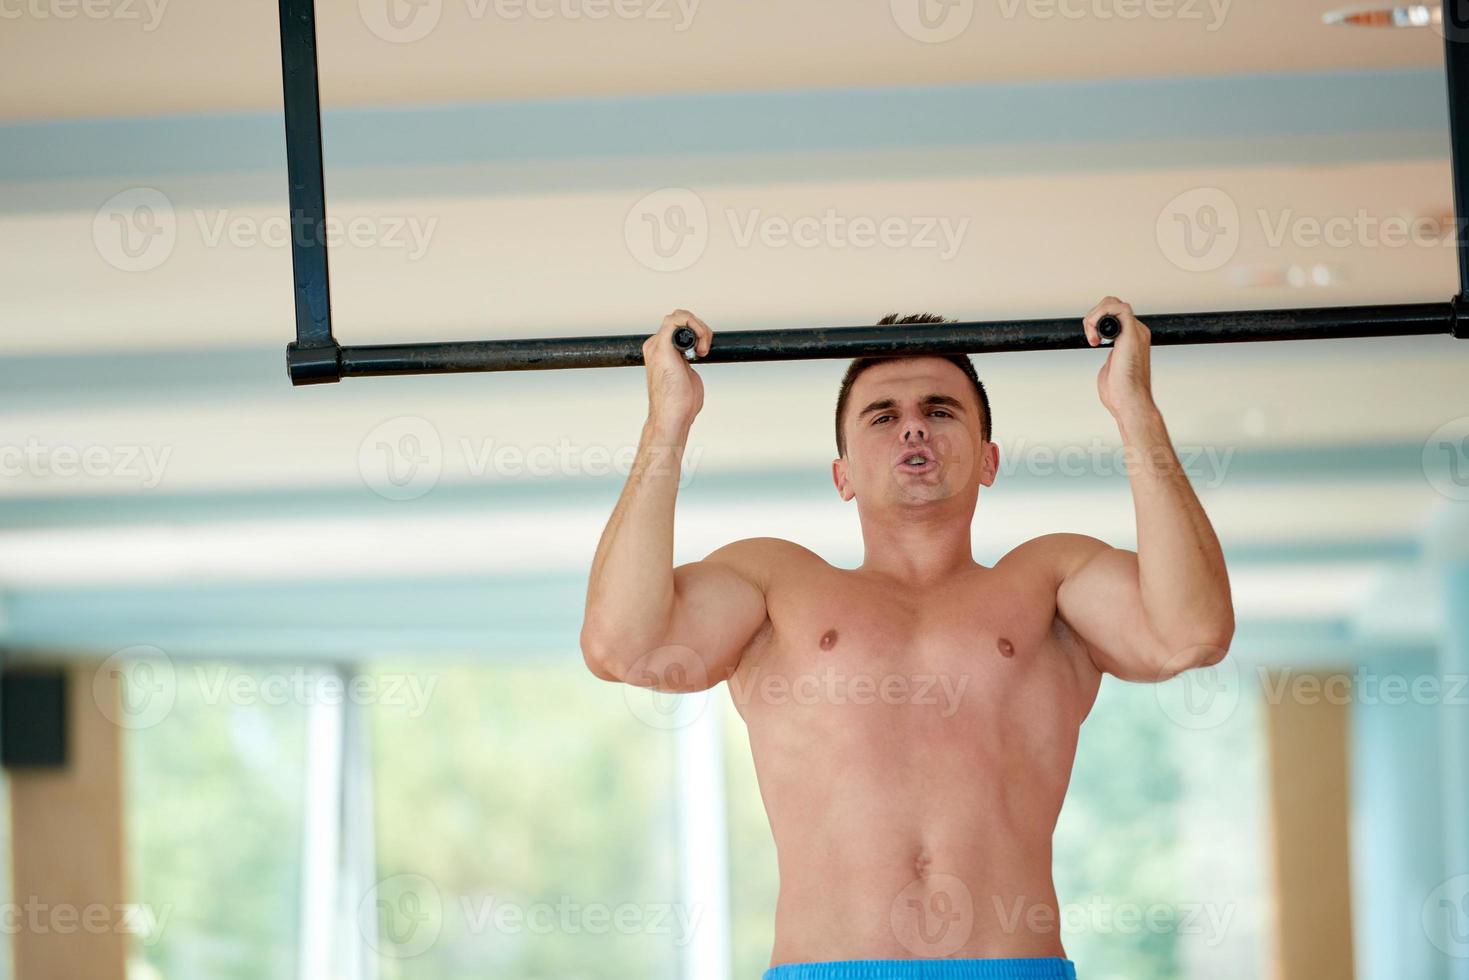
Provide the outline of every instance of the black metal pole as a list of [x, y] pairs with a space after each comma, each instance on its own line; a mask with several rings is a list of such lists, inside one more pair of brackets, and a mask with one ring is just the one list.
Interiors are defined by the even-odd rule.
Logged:
[[1462, 0], [1444, 0], [1442, 13], [1445, 42], [1445, 64], [1450, 136], [1452, 180], [1455, 205], [1455, 228], [1460, 290], [1454, 302], [1457, 315], [1453, 335], [1462, 339], [1469, 338], [1469, 238], [1466, 234], [1466, 214], [1469, 210], [1469, 52], [1465, 49], [1469, 41], [1469, 4]]
[[325, 196], [313, 0], [280, 0], [279, 6], [291, 237], [297, 341], [287, 347], [288, 371], [295, 384], [339, 381], [338, 346], [332, 334], [327, 245], [325, 233]]
[[[607, 367], [641, 365], [643, 335], [631, 335], [341, 347], [332, 334], [325, 218], [325, 196], [313, 0], [279, 0], [286, 139], [289, 180], [297, 339], [287, 347], [288, 372], [294, 385], [334, 382], [346, 377]], [[1461, 292], [1446, 304], [1412, 304], [1143, 316], [1159, 345], [1444, 334], [1469, 339], [1469, 248], [1465, 212], [1469, 207], [1469, 16], [1469, 0], [1444, 0], [1447, 78]], [[834, 358], [921, 353], [970, 353], [1086, 347], [1078, 318], [887, 327], [866, 326], [788, 330], [721, 331], [704, 363]]]
[[[1072, 318], [920, 325], [736, 331], [717, 331], [709, 354], [697, 360], [701, 363], [720, 363], [834, 358], [915, 353], [978, 353], [1023, 350], [1055, 350], [1088, 347], [1078, 316]], [[1191, 344], [1444, 334], [1452, 332], [1454, 311], [1451, 303], [1433, 303], [1191, 314], [1139, 315], [1150, 327], [1155, 345]], [[605, 336], [341, 347], [340, 362], [342, 377], [641, 366], [644, 335]]]

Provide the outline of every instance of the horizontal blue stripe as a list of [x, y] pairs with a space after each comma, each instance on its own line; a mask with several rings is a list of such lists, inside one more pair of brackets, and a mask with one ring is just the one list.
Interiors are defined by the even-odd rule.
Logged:
[[[1306, 138], [1326, 134], [1429, 133], [1447, 149], [1445, 84], [1437, 70], [1414, 70], [1010, 84], [972, 84], [936, 87], [687, 94], [607, 98], [562, 98], [481, 104], [329, 110], [322, 120], [327, 169], [667, 155], [822, 152], [1150, 141], [1230, 140], [1268, 136]], [[12, 123], [0, 127], [0, 181], [285, 171], [282, 116], [272, 112]]]
[[[171, 525], [310, 518], [397, 519], [405, 514], [404, 503], [383, 498], [363, 484], [343, 486], [186, 492], [151, 491], [4, 498], [0, 503], [0, 529], [129, 525], [165, 522]], [[1423, 482], [1421, 443], [1372, 444], [1238, 450], [1226, 462], [1194, 459], [1189, 474], [1201, 483], [1213, 479], [1213, 466], [1224, 467], [1223, 491], [1240, 486], [1283, 486], [1312, 481], [1350, 481], [1364, 477]], [[456, 512], [513, 512], [518, 508], [574, 507], [612, 508], [627, 478], [615, 471], [596, 477], [527, 477], [442, 483], [411, 504], [415, 516]], [[699, 472], [678, 495], [681, 504], [748, 500], [759, 497], [772, 501], [827, 501], [838, 507], [825, 459], [813, 458], [810, 466]], [[1418, 554], [1416, 542], [1374, 538], [1258, 546], [1243, 544], [1228, 548], [1228, 558], [1241, 561], [1366, 560], [1411, 558]], [[1127, 490], [1127, 478], [1122, 472], [1063, 476], [1019, 466], [1004, 473], [988, 493], [999, 501], [1009, 494], [1076, 493], [1081, 488]]]
[[765, 971], [763, 980], [1077, 980], [1074, 965], [1070, 960], [1058, 958], [997, 958], [993, 959], [885, 960], [855, 960], [783, 965]]

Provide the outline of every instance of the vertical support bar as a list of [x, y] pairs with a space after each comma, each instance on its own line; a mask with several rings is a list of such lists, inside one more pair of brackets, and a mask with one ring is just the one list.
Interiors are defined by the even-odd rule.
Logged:
[[[1312, 980], [1319, 977], [1354, 977], [1350, 869], [1349, 814], [1350, 797], [1348, 747], [1350, 708], [1327, 700], [1286, 696], [1266, 706], [1276, 914], [1274, 976], [1281, 980]], [[1270, 678], [1270, 690], [1289, 690], [1289, 679]], [[1331, 690], [1323, 676], [1321, 690]]]
[[679, 725], [675, 732], [680, 865], [682, 874], [681, 900], [686, 907], [673, 921], [692, 923], [692, 935], [677, 937], [688, 942], [682, 947], [681, 980], [730, 980], [732, 967], [729, 928], [728, 850], [721, 713], [711, 690], [679, 697]]
[[1466, 233], [1466, 222], [1469, 218], [1469, 49], [1469, 3], [1464, 0], [1443, 0], [1443, 25], [1451, 153], [1452, 178], [1455, 207], [1455, 229], [1459, 275], [1459, 291], [1454, 303], [1455, 314], [1452, 333], [1458, 339], [1469, 339], [1469, 237]]
[[[78, 662], [66, 668], [67, 761], [63, 768], [14, 769], [9, 772], [12, 838], [13, 916], [9, 916], [15, 973], [18, 978], [87, 978], [91, 980], [125, 980], [130, 937], [126, 912], [123, 753], [123, 730], [113, 720], [123, 716], [121, 681], [96, 663]], [[61, 927], [59, 915], [68, 916], [67, 927]]]
[[[1430, 940], [1446, 955], [1449, 980], [1469, 980], [1469, 708], [1459, 699], [1441, 706], [1439, 721], [1441, 764], [1440, 772], [1445, 865], [1443, 882], [1422, 899], [1421, 918]], [[1440, 576], [1443, 608], [1438, 667], [1439, 677], [1448, 681], [1469, 675], [1469, 502], [1453, 500], [1444, 502], [1430, 523], [1424, 550]]]
[[332, 334], [327, 243], [325, 233], [325, 191], [313, 0], [280, 0], [279, 7], [290, 218], [297, 342], [288, 346], [288, 369], [297, 384], [339, 381], [338, 346]]
[[[371, 719], [368, 707], [350, 698], [344, 698], [342, 854], [343, 859], [337, 929], [341, 954], [337, 961], [338, 975], [349, 980], [380, 980], [379, 959], [359, 931], [358, 904], [375, 886], [377, 879], [375, 840], [375, 807], [371, 745]], [[341, 669], [344, 684], [349, 685], [355, 681], [359, 668], [356, 664]]]
[[306, 709], [306, 754], [304, 778], [301, 871], [299, 952], [297, 976], [301, 980], [338, 976], [337, 963], [341, 859], [342, 855], [344, 700], [340, 704], [314, 700]]
[[[1444, 878], [1443, 831], [1441, 818], [1439, 728], [1441, 706], [1410, 697], [1404, 702], [1360, 695], [1353, 699], [1351, 718], [1352, 901], [1354, 922], [1356, 980], [1399, 980], [1405, 976], [1425, 980], [1446, 980], [1446, 957], [1431, 944], [1420, 920], [1424, 900]], [[1406, 677], [1410, 686], [1422, 678], [1437, 679], [1437, 654], [1384, 649], [1365, 663], [1368, 673], [1377, 678]]]

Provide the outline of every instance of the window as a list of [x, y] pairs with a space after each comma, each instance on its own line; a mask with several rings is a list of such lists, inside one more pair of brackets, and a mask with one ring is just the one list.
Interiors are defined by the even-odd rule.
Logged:
[[775, 937], [774, 918], [779, 882], [776, 852], [759, 790], [745, 723], [738, 713], [725, 685], [720, 687], [725, 736], [730, 860], [730, 922], [733, 977], [756, 978], [768, 967]]
[[1087, 975], [1167, 978], [1259, 976], [1262, 972], [1268, 904], [1264, 744], [1257, 690], [1232, 687], [1217, 693], [1210, 712], [1183, 718], [1177, 708], [1186, 686], [1209, 682], [1198, 672], [1179, 676], [1162, 685], [1130, 684], [1106, 677], [1094, 709], [1083, 727], [1072, 781], [1056, 832], [1053, 865], [1068, 954]]
[[128, 972], [131, 980], [252, 980], [296, 975], [299, 877], [304, 778], [305, 710], [300, 698], [272, 696], [268, 679], [282, 676], [272, 669], [211, 661], [173, 661], [164, 675], [149, 679], [174, 695], [172, 706], [160, 717], [129, 729], [125, 738], [127, 854], [133, 902], [141, 906], [143, 933], [134, 936]]
[[372, 671], [380, 691], [418, 689], [424, 696], [369, 708], [377, 849], [375, 946], [382, 980], [431, 980], [467, 976], [517, 980], [617, 980], [679, 976], [679, 953], [693, 927], [681, 912], [674, 759], [670, 734], [640, 720], [622, 689], [593, 679], [581, 662], [558, 659], [549, 662], [495, 665], [383, 665]]

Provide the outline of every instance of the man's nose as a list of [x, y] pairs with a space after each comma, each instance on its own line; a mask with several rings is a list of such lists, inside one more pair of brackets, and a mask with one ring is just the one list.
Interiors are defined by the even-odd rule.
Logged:
[[915, 418], [905, 422], [904, 436], [905, 440], [926, 439], [927, 435], [926, 426], [921, 418]]

